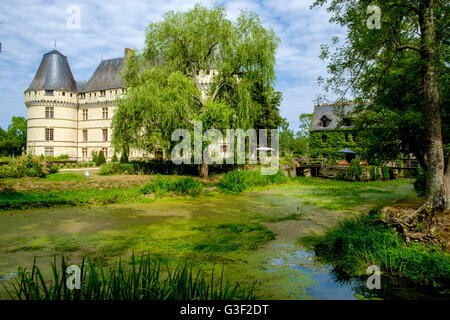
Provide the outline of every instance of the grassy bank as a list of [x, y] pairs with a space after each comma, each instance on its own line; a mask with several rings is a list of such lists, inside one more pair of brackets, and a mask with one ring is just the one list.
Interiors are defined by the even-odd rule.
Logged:
[[350, 276], [367, 277], [366, 271], [368, 266], [375, 265], [381, 269], [382, 275], [408, 281], [415, 284], [447, 288], [450, 284], [450, 255], [444, 252], [437, 247], [426, 246], [418, 243], [412, 243], [408, 247], [394, 230], [383, 225], [380, 221], [381, 215], [379, 210], [372, 210], [370, 214], [360, 216], [342, 221], [333, 229], [322, 236], [313, 236], [300, 239], [299, 241], [312, 247], [317, 256], [327, 263], [331, 263], [336, 270]]

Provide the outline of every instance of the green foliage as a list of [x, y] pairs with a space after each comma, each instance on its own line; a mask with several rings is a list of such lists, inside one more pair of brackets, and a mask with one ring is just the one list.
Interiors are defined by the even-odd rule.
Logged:
[[370, 168], [370, 173], [372, 180], [376, 180], [380, 178], [380, 169], [381, 171], [380, 167], [376, 166], [372, 166], [368, 167]]
[[112, 163], [117, 163], [118, 161], [118, 159], [116, 154], [115, 152], [111, 160]]
[[[345, 160], [345, 153], [339, 153], [338, 151], [345, 148], [349, 148], [350, 149], [358, 154], [362, 154], [362, 148], [357, 142], [353, 140], [353, 130], [345, 129], [341, 130], [337, 129], [338, 130], [330, 130], [314, 131], [310, 132], [309, 143], [309, 156], [313, 158], [325, 158], [331, 160]], [[323, 135], [326, 135], [327, 139], [325, 143], [321, 141]], [[348, 137], [348, 141], [344, 138], [346, 133]]]
[[[9, 178], [32, 177], [45, 177], [45, 175], [49, 173], [49, 169], [41, 162], [29, 155], [25, 156], [19, 157], [9, 160], [11, 161], [6, 165], [0, 166], [0, 178]], [[56, 169], [55, 167], [51, 167], [50, 171], [54, 172]]]
[[[131, 55], [123, 72], [127, 85], [127, 95], [120, 103], [113, 119], [113, 142], [116, 147], [130, 146], [154, 152], [162, 150], [168, 151], [176, 144], [170, 138], [175, 129], [184, 128], [192, 132], [194, 120], [202, 121], [204, 130], [213, 127], [221, 131], [230, 128], [252, 129], [256, 124], [276, 126], [282, 121], [277, 114], [281, 96], [273, 87], [275, 76], [275, 55], [279, 41], [274, 32], [263, 27], [257, 15], [244, 10], [234, 23], [227, 19], [225, 9], [218, 7], [211, 9], [198, 5], [187, 11], [170, 11], [164, 15], [162, 21], [147, 26], [145, 47], [143, 52]], [[206, 95], [202, 94], [201, 76], [214, 71], [213, 82]]]
[[285, 128], [279, 132], [279, 148], [281, 156], [292, 155], [301, 156], [306, 155], [307, 151], [308, 143], [308, 139], [305, 137], [300, 135], [299, 132], [295, 135], [292, 129]]
[[345, 171], [344, 178], [349, 181], [360, 180], [362, 176], [363, 170], [362, 166], [360, 164], [360, 159], [353, 159], [348, 167], [347, 167]]
[[97, 165], [98, 158], [98, 154], [97, 151], [93, 151], [92, 154], [92, 162], [96, 164]]
[[215, 226], [207, 225], [195, 228], [193, 229], [204, 233], [204, 240], [194, 245], [194, 250], [197, 251], [213, 253], [230, 252], [240, 250], [254, 250], [275, 238], [275, 234], [260, 224], [245, 224], [229, 223]]
[[122, 163], [113, 162], [109, 163], [106, 163], [102, 165], [98, 174], [101, 175], [105, 175], [124, 174], [135, 174], [136, 171], [134, 166], [130, 163]]
[[90, 261], [86, 262], [84, 258], [81, 263], [81, 288], [77, 290], [69, 289], [66, 284], [68, 277], [66, 270], [70, 263], [62, 256], [58, 267], [55, 256], [52, 266], [52, 279], [45, 279], [35, 261], [30, 272], [20, 267], [17, 278], [11, 281], [13, 289], [8, 292], [12, 299], [27, 300], [172, 300], [211, 300], [254, 299], [253, 288], [241, 288], [238, 283], [232, 284], [224, 279], [223, 268], [218, 280], [213, 267], [210, 277], [203, 270], [197, 270], [188, 265], [180, 265], [175, 268], [171, 268], [159, 259], [153, 258], [148, 254], [142, 254], [139, 260], [132, 255], [130, 264], [126, 265], [120, 261], [112, 268], [106, 270], [102, 267], [96, 267]]
[[427, 175], [425, 171], [418, 167], [416, 180], [414, 183], [414, 188], [418, 194], [420, 196], [424, 196], [426, 192], [426, 183]]
[[231, 171], [225, 174], [223, 178], [220, 181], [218, 186], [221, 190], [231, 192], [242, 192], [249, 189], [253, 187], [284, 183], [288, 180], [286, 176], [279, 170], [275, 175], [261, 175], [259, 170], [245, 171], [247, 170], [240, 170], [238, 171]]
[[12, 117], [11, 123], [6, 131], [0, 128], [0, 156], [17, 156], [22, 154], [22, 151], [25, 151], [26, 147], [27, 135], [27, 122], [25, 118], [21, 117]]
[[104, 155], [103, 150], [100, 150], [100, 152], [98, 154], [96, 161], [94, 161], [96, 165], [96, 166], [100, 166], [106, 163], [106, 159]]
[[[337, 37], [333, 38], [333, 50], [328, 46], [322, 46], [321, 59], [327, 62], [330, 75], [329, 79], [320, 79], [326, 90], [333, 92], [334, 96], [344, 97], [346, 92], [352, 92], [359, 105], [356, 110], [355, 125], [363, 149], [361, 154], [370, 164], [376, 159], [395, 159], [399, 155], [408, 155], [413, 153], [420, 162], [422, 167], [426, 168], [425, 155], [429, 139], [424, 139], [426, 131], [424, 93], [432, 84], [424, 85], [424, 66], [434, 64], [437, 70], [437, 77], [436, 81], [440, 103], [440, 111], [444, 151], [450, 142], [450, 114], [449, 110], [450, 102], [448, 39], [448, 5], [442, 1], [427, 2], [389, 1], [353, 0], [316, 0], [313, 6], [325, 6], [331, 15], [330, 22], [335, 22], [345, 28], [345, 42]], [[366, 23], [371, 14], [367, 13], [367, 8], [375, 3], [381, 10], [381, 29], [369, 29]], [[436, 35], [436, 41], [426, 41], [422, 24], [427, 19], [420, 19], [419, 15], [423, 17], [432, 17], [434, 21], [428, 25], [434, 29], [427, 33]], [[433, 4], [434, 16], [424, 13], [426, 6]], [[421, 54], [426, 47], [427, 52], [433, 52], [432, 62], [426, 60], [429, 56]]]
[[389, 171], [390, 171], [389, 167], [383, 166], [381, 170], [382, 170], [383, 181], [384, 180], [388, 180], [390, 179], [390, 175]]
[[128, 152], [128, 148], [125, 148], [125, 146], [122, 150], [121, 158], [120, 159], [120, 163], [124, 164], [129, 163]]
[[194, 196], [198, 195], [202, 192], [203, 186], [201, 182], [191, 177], [187, 177], [179, 179], [174, 180], [169, 178], [163, 178], [162, 176], [158, 175], [156, 180], [148, 183], [141, 188], [140, 191], [143, 194], [147, 194], [154, 193], [155, 195], [160, 197], [173, 193], [180, 195], [187, 195]]
[[309, 114], [303, 113], [304, 114], [300, 114], [299, 119], [300, 122], [299, 127], [299, 135], [303, 137], [309, 137], [309, 131], [311, 124], [313, 116], [313, 114]]
[[327, 263], [332, 263], [335, 269], [348, 275], [366, 277], [366, 270], [368, 266], [373, 265], [380, 267], [382, 273], [414, 282], [424, 284], [446, 287], [450, 284], [450, 255], [437, 249], [414, 243], [407, 247], [398, 235], [390, 228], [384, 226], [380, 221], [381, 216], [379, 210], [374, 210], [369, 214], [345, 220], [324, 236], [305, 239], [309, 244], [313, 244], [314, 252]]

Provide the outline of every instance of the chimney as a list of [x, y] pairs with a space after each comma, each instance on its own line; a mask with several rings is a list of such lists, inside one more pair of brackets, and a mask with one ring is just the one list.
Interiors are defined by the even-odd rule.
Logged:
[[124, 59], [126, 63], [127, 59], [129, 56], [133, 51], [133, 50], [129, 48], [125, 48], [124, 51]]

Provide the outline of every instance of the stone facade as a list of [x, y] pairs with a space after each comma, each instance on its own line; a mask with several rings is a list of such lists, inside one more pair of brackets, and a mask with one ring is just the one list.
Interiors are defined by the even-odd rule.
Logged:
[[[117, 101], [125, 94], [125, 82], [120, 76], [120, 71], [128, 54], [131, 50], [126, 47], [124, 57], [105, 60], [101, 61], [94, 73], [88, 81], [75, 81], [66, 57], [56, 50], [44, 54], [41, 63], [33, 81], [30, 86], [24, 93], [24, 101], [27, 107], [28, 119], [27, 153], [37, 155], [50, 155], [54, 156], [67, 155], [74, 160], [91, 160], [94, 152], [103, 151], [107, 159], [111, 159], [115, 152], [111, 142], [112, 134], [111, 124], [113, 116], [117, 108]], [[206, 96], [217, 70], [202, 70], [196, 78], [200, 86], [202, 97]], [[129, 157], [134, 158], [152, 155], [138, 150], [130, 150]]]

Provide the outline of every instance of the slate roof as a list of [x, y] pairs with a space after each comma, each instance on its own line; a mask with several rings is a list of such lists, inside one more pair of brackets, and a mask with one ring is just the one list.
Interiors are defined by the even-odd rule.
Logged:
[[84, 86], [81, 91], [86, 92], [113, 89], [121, 88], [125, 87], [125, 81], [120, 76], [120, 70], [124, 63], [124, 59], [122, 56], [121, 58], [117, 58], [105, 60], [101, 61], [94, 73]]
[[[332, 130], [337, 129], [339, 124], [342, 120], [340, 112], [343, 112], [344, 115], [348, 114], [352, 112], [356, 106], [356, 104], [351, 104], [340, 107], [334, 105], [315, 105], [314, 110], [313, 117], [310, 128], [310, 131], [325, 130]], [[322, 127], [321, 119], [325, 116], [331, 121], [327, 127]], [[340, 126], [339, 128], [352, 128], [352, 126]]]
[[77, 92], [83, 92], [83, 89], [87, 82], [87, 80], [83, 80], [81, 81], [76, 81]]
[[66, 57], [57, 50], [53, 50], [45, 54], [44, 54], [36, 74], [32, 82], [26, 91], [33, 90], [60, 90], [73, 92], [77, 92], [77, 87]]

